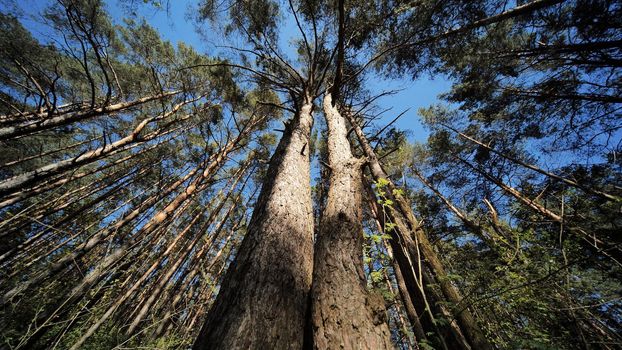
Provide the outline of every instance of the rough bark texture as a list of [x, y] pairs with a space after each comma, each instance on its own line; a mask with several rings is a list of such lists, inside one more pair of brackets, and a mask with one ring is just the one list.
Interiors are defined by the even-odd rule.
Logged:
[[363, 161], [354, 157], [350, 149], [345, 122], [336, 107], [332, 105], [331, 97], [328, 93], [324, 99], [324, 108], [328, 129], [328, 156], [331, 173], [326, 207], [323, 212], [316, 247], [311, 306], [312, 314], [313, 349], [387, 349], [392, 348], [386, 323], [386, 313], [384, 301], [380, 295], [372, 294], [366, 290], [366, 280], [363, 269], [362, 245], [363, 241], [361, 208], [363, 191], [361, 169]]
[[295, 349], [302, 348], [308, 296], [311, 285], [313, 262], [313, 225], [310, 183], [309, 136], [313, 121], [311, 113], [312, 106], [307, 99], [301, 106], [298, 113], [287, 127], [271, 161], [264, 183], [244, 240], [222, 283], [220, 291], [194, 345], [193, 349]]

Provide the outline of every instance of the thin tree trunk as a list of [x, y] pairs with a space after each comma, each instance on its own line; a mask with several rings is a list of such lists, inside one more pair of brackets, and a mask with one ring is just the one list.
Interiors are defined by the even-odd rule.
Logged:
[[448, 125], [442, 124], [442, 125], [456, 133], [463, 138], [472, 142], [510, 161], [537, 172], [551, 178], [562, 182], [566, 184], [582, 190], [587, 193], [594, 195], [606, 200], [619, 202], [622, 201], [620, 197], [586, 186], [561, 176], [551, 173], [533, 165], [522, 161], [519, 159], [496, 150], [482, 142], [461, 132], [454, 128]]
[[[459, 157], [455, 157], [460, 161], [499, 187], [505, 192], [533, 210], [539, 213], [554, 222], [563, 223], [563, 217], [533, 200], [526, 197], [519, 191], [503, 182], [499, 179], [493, 176], [473, 165], [469, 162]], [[567, 229], [572, 232], [578, 234], [579, 237], [589, 245], [597, 250], [601, 254], [602, 254], [613, 260], [617, 265], [622, 266], [622, 251], [619, 242], [608, 242], [601, 239], [579, 227], [573, 226], [568, 226]]]
[[[399, 302], [395, 298], [392, 305], [395, 307], [395, 313], [397, 321], [396, 328], [398, 328], [401, 335], [399, 340], [403, 345], [404, 339], [406, 340], [407, 350], [411, 350], [411, 340], [407, 332], [407, 326], [403, 316], [402, 308]], [[394, 298], [397, 296], [390, 277], [388, 273], [387, 274], [387, 269], [383, 269], [383, 273], [384, 281], [387, 287], [387, 289]], [[390, 249], [389, 247], [383, 244], [386, 249]]]
[[[71, 253], [64, 256], [57, 261], [53, 263], [44, 271], [38, 273], [30, 279], [22, 282], [6, 293], [0, 301], [0, 305], [3, 305], [11, 299], [28, 289], [31, 285], [40, 283], [50, 276], [54, 276], [68, 266], [71, 266], [75, 260], [82, 257], [111, 234], [117, 231], [138, 216], [142, 210], [153, 205], [161, 198], [161, 194], [155, 194], [141, 204], [138, 208], [127, 214], [108, 229], [103, 229], [75, 248]], [[180, 179], [163, 190], [164, 195], [171, 193], [180, 186], [187, 180], [200, 170], [200, 167], [193, 170]]]
[[[167, 296], [174, 295], [174, 297], [171, 302], [166, 305], [166, 310], [160, 324], [151, 338], [155, 339], [162, 337], [176, 311], [179, 302], [183, 299], [185, 290], [188, 286], [181, 287], [181, 283], [186, 279], [188, 284], [192, 284], [192, 282], [199, 272], [200, 265], [205, 254], [208, 252], [212, 245], [204, 244], [190, 263], [188, 268], [184, 271], [184, 274], [180, 277], [179, 286], [177, 285], [170, 290]], [[211, 260], [205, 270], [209, 272], [221, 256], [224, 250], [227, 246], [227, 242], [229, 242], [237, 229], [237, 227], [233, 227], [230, 231], [228, 236], [224, 239], [224, 243]], [[168, 297], [163, 300], [168, 300]], [[194, 287], [190, 287], [191, 290]]]
[[[236, 241], [231, 239], [241, 227], [246, 228], [248, 217], [245, 215], [243, 220], [235, 222], [229, 230], [228, 236], [224, 239], [221, 247], [208, 262], [204, 269], [202, 265], [203, 260], [208, 254], [215, 242], [211, 240], [200, 248], [179, 278], [175, 286], [169, 289], [165, 298], [161, 298], [159, 303], [164, 306], [166, 312], [158, 328], [155, 332], [153, 338], [160, 338], [169, 329], [168, 325], [172, 320], [177, 308], [178, 303], [183, 299], [187, 289], [192, 290], [187, 294], [193, 295], [193, 291], [197, 284], [192, 282], [196, 276], [202, 271], [211, 271], [228, 245], [234, 245]], [[242, 206], [243, 209], [248, 208], [248, 205], [255, 196], [258, 189], [257, 187], [250, 196], [248, 196], [246, 202]], [[234, 247], [231, 246], [223, 263], [224, 266]], [[170, 304], [168, 302], [169, 298], [173, 295], [175, 296]], [[187, 285], [182, 287], [185, 280]], [[217, 236], [220, 231], [216, 231]]]
[[181, 91], [174, 91], [145, 97], [132, 101], [120, 103], [73, 113], [62, 113], [47, 119], [48, 113], [41, 113], [37, 115], [41, 120], [30, 121], [14, 126], [0, 128], [0, 138], [7, 140], [20, 136], [30, 134], [79, 121], [82, 121], [94, 117], [123, 111], [135, 106], [143, 104], [148, 102], [165, 98], [178, 94]]
[[[373, 149], [369, 144], [363, 132], [354, 119], [348, 114], [349, 118], [365, 154], [368, 158], [372, 175], [376, 180], [385, 179], [388, 184], [387, 196], [394, 200], [396, 208], [390, 208], [389, 214], [396, 224], [397, 232], [401, 234], [398, 241], [405, 242], [411, 247], [407, 249], [413, 257], [413, 249], [411, 236], [416, 239], [422, 256], [425, 260], [433, 276], [438, 282], [445, 298], [454, 305], [458, 305], [463, 301], [457, 289], [451, 283], [443, 266], [425, 232], [421, 229], [420, 224], [416, 218], [409, 203], [400, 193], [384, 171]], [[456, 337], [456, 341], [461, 342], [460, 332], [464, 334], [471, 346], [462, 343], [463, 347], [472, 347], [484, 350], [492, 348], [479, 327], [475, 319], [469, 310], [465, 309], [453, 316], [459, 321], [459, 330], [454, 328], [453, 332]], [[405, 232], [402, 222], [402, 218], [408, 227]]]
[[[188, 246], [186, 249], [177, 260], [160, 279], [160, 280], [155, 287], [155, 289], [150, 291], [148, 299], [144, 302], [142, 304], [136, 316], [135, 316], [126, 332], [126, 335], [131, 335], [145, 316], [161, 293], [166, 284], [173, 275], [190, 254], [196, 243]], [[238, 196], [217, 225], [207, 244], [209, 244], [218, 238], [218, 236], [229, 217], [238, 204], [239, 196]], [[234, 189], [238, 182], [245, 173], [245, 169], [241, 169], [239, 174], [227, 196], [213, 212], [214, 214], [219, 213], [225, 203], [230, 197]], [[240, 191], [242, 191], [246, 185], [246, 181], [245, 181]]]
[[89, 337], [93, 335], [106, 320], [130, 297], [155, 270], [159, 266], [162, 261], [168, 257], [179, 241], [180, 239], [185, 237], [185, 235], [189, 230], [201, 217], [203, 213], [201, 212], [187, 225], [187, 229], [178, 234], [176, 238], [172, 240], [166, 250], [158, 258], [136, 281], [131, 287], [114, 302], [99, 319], [97, 322], [87, 329], [75, 343], [71, 347], [72, 350], [79, 349]]
[[193, 101], [185, 101], [175, 106], [171, 111], [158, 116], [145, 119], [140, 123], [126, 136], [108, 145], [103, 146], [91, 151], [81, 154], [77, 156], [43, 166], [35, 170], [20, 174], [0, 182], [0, 197], [12, 194], [22, 190], [27, 186], [45, 180], [54, 175], [62, 173], [96, 161], [103, 158], [124, 150], [126, 146], [136, 143], [143, 143], [158, 135], [159, 132], [152, 133], [149, 137], [140, 137], [141, 131], [149, 124], [156, 121], [164, 119], [173, 115], [182, 107]]
[[[391, 260], [394, 273], [398, 288], [407, 316], [412, 327], [416, 338], [417, 342], [425, 341], [427, 337], [426, 333], [421, 323], [420, 317], [414, 305], [409, 291], [405, 282], [401, 267], [396, 258], [391, 247], [394, 243], [394, 239], [391, 237], [391, 245], [385, 245], [389, 256]], [[375, 197], [370, 193], [369, 207], [379, 232], [384, 233], [384, 220], [381, 216]], [[401, 246], [396, 247], [404, 254]]]
[[[0, 264], [3, 264], [5, 261], [13, 258], [17, 255], [22, 253], [30, 247], [34, 243], [38, 241], [51, 232], [52, 228], [57, 231], [61, 226], [88, 212], [88, 210], [96, 205], [106, 201], [110, 197], [120, 192], [124, 187], [128, 185], [127, 183], [121, 183], [118, 185], [113, 187], [109, 190], [89, 201], [75, 210], [69, 212], [59, 220], [50, 225], [45, 227], [35, 234], [23, 242], [5, 252], [0, 255]], [[148, 170], [146, 167], [144, 170]]]
[[[396, 226], [388, 232], [391, 236], [390, 245], [394, 254], [393, 257], [398, 266], [404, 280], [408, 294], [418, 314], [424, 331], [430, 340], [434, 339], [437, 346], [447, 349], [470, 349], [470, 346], [451, 315], [444, 305], [445, 298], [432, 287], [438, 283], [429, 271], [430, 269], [420, 247], [418, 236], [405, 222], [402, 215], [397, 212], [393, 207], [387, 207], [386, 210], [382, 209], [382, 213]], [[447, 318], [448, 324], [443, 325], [437, 321], [437, 315], [442, 315]], [[379, 214], [381, 209], [377, 208]]]
[[[95, 238], [99, 235], [108, 235], [120, 230], [127, 226], [143, 212], [147, 212], [156, 203], [171, 193], [166, 191], [170, 187], [168, 183], [166, 188], [161, 187], [162, 181], [151, 187], [157, 191], [145, 198], [142, 198], [142, 202], [135, 208], [131, 208], [131, 211], [117, 215], [121, 218], [110, 225], [114, 226], [116, 231], [105, 233], [106, 230], [103, 228], [99, 230], [94, 234], [87, 238], [87, 241]], [[16, 269], [7, 276], [11, 278], [19, 274], [35, 264], [40, 260], [50, 256], [64, 246], [71, 243], [78, 237], [87, 232], [94, 226], [100, 222], [95, 221], [90, 224], [71, 236], [67, 239], [63, 239], [58, 243], [53, 244], [45, 253], [39, 253], [38, 256], [31, 255], [21, 261], [27, 261], [20, 269]], [[113, 208], [104, 215], [106, 217], [113, 215], [120, 210], [133, 202], [145, 192], [141, 192], [128, 198], [124, 202]], [[79, 244], [74, 250], [83, 248], [83, 244]], [[45, 249], [45, 247], [39, 247], [40, 251]], [[138, 222], [143, 221], [139, 218]], [[175, 176], [169, 176], [170, 179]]]
[[[168, 247], [163, 253], [159, 253], [157, 259], [143, 274], [126, 293], [121, 296], [106, 312], [96, 323], [92, 325], [72, 347], [71, 349], [79, 349], [84, 343], [129, 297], [133, 294], [161, 263], [165, 259], [171, 254], [181, 239], [186, 236], [197, 221], [203, 216], [204, 212], [199, 212], [174, 239], [170, 242]], [[220, 200], [219, 204], [211, 211], [209, 216], [195, 235], [193, 240], [187, 244], [174, 264], [168, 268], [167, 277], [160, 280], [166, 282], [184, 260], [203, 235], [202, 234], [213, 221], [231, 195], [243, 174], [245, 169], [241, 169], [226, 197]], [[160, 294], [156, 293], [152, 293], [149, 300], [154, 299]], [[229, 214], [234, 207], [233, 204], [228, 212]], [[129, 333], [133, 332], [133, 327], [130, 327]], [[220, 197], [223, 190], [215, 197]], [[142, 317], [133, 323], [138, 323]], [[221, 220], [221, 225], [226, 219]], [[214, 239], [213, 235], [210, 240]]]
[[[215, 171], [223, 165], [229, 153], [233, 151], [245, 137], [263, 118], [259, 118], [250, 121], [235, 139], [229, 141], [214, 157], [199, 176], [195, 179], [164, 208], [152, 217], [130, 240], [125, 242], [108, 255], [99, 265], [86, 276], [81, 284], [74, 289], [74, 293], [83, 293], [90, 285], [92, 280], [97, 280], [104, 275], [105, 270], [120, 260], [131, 246], [137, 241], [148, 235], [168, 218], [191, 197], [200, 191], [201, 186], [209, 177], [213, 176]], [[0, 305], [4, 305], [9, 300], [27, 289], [30, 285], [42, 281], [46, 278], [61, 271], [67, 264], [71, 264], [75, 259], [81, 257], [106, 238], [111, 232], [115, 232], [122, 226], [140, 214], [140, 210], [136, 209], [114, 225], [110, 229], [101, 231], [82, 244], [78, 248], [55, 263], [47, 270], [20, 284], [5, 294], [0, 301]], [[180, 186], [200, 169], [200, 167], [194, 170], [168, 188], [166, 192], [170, 193]], [[141, 207], [148, 204], [147, 208], [155, 203], [160, 197], [152, 197], [152, 203], [141, 203]]]
[[[418, 177], [422, 184], [429, 188], [445, 205], [455, 216], [463, 222], [463, 224], [488, 245], [492, 250], [498, 245], [496, 241], [501, 241], [507, 248], [514, 249], [515, 247], [500, 233], [495, 230], [487, 230], [483, 227], [470, 219], [466, 214], [459, 209], [435, 187], [429, 182], [416, 170], [412, 169], [413, 173]], [[493, 225], [500, 230], [499, 225], [495, 218], [495, 214], [493, 212]], [[489, 208], [492, 208], [491, 204], [488, 201]]]
[[94, 137], [89, 139], [82, 141], [77, 142], [63, 147], [51, 150], [17, 159], [2, 164], [3, 167], [15, 166], [27, 161], [35, 159], [40, 158], [65, 151], [66, 153], [70, 149], [83, 145], [88, 144], [100, 138], [101, 137]]
[[[37, 195], [47, 192], [71, 182], [102, 171], [111, 167], [122, 164], [131, 159], [138, 158], [145, 153], [156, 148], [166, 141], [165, 140], [134, 153], [129, 154], [129, 155], [111, 162], [102, 166], [98, 167], [78, 173], [63, 174], [63, 175], [54, 177], [48, 180], [18, 192], [15, 192], [11, 195], [4, 198], [0, 204], [0, 209], [1, 209]], [[141, 144], [135, 143], [122, 150], [127, 151], [134, 147], [138, 146]], [[4, 234], [1, 232], [0, 236]]]

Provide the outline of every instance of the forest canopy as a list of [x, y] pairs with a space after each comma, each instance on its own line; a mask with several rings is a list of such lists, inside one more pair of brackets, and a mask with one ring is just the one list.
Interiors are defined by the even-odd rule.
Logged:
[[[367, 1], [265, 0], [223, 1], [45, 0], [0, 3], [0, 349], [484, 349], [621, 349], [622, 339], [622, 3], [614, 0], [389, 0]], [[448, 87], [434, 103], [411, 113], [399, 108], [421, 106], [423, 91], [400, 88], [430, 78], [444, 81]], [[157, 13], [172, 22], [189, 22], [199, 40], [170, 40], [166, 27], [148, 14]], [[185, 18], [176, 17], [175, 6], [186, 6]]]

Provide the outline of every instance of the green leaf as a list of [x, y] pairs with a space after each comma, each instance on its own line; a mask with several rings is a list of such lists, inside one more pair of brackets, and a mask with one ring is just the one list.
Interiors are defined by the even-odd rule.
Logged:
[[379, 188], [381, 188], [388, 185], [389, 183], [389, 181], [388, 180], [384, 178], [377, 179], [379, 180], [375, 182], [375, 185]]
[[393, 189], [392, 193], [394, 194], [392, 195], [398, 196], [402, 196], [404, 195], [404, 191], [401, 189]]

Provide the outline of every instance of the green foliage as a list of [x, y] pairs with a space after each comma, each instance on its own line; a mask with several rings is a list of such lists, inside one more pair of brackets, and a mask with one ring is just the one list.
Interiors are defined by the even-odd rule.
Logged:
[[[281, 124], [299, 107], [303, 94], [317, 95], [328, 88], [335, 75], [337, 2], [256, 0], [250, 1], [200, 1], [192, 19], [209, 20], [215, 33], [204, 33], [219, 46], [208, 54], [185, 43], [169, 43], [146, 18], [111, 19], [102, 0], [51, 1], [42, 14], [0, 14], [0, 129], [46, 124], [53, 116], [76, 116], [60, 125], [2, 141], [0, 176], [2, 185], [25, 178], [12, 192], [0, 188], [0, 257], [2, 294], [37, 280], [4, 305], [0, 329], [4, 347], [71, 348], [94, 324], [100, 326], [80, 348], [189, 348], [247, 229], [260, 184], [266, 180], [269, 161], [280, 138]], [[346, 49], [339, 109], [365, 104], [376, 91], [367, 91], [365, 69], [373, 65], [382, 73], [407, 78], [440, 73], [452, 78], [453, 88], [443, 96], [445, 103], [418, 111], [430, 135], [425, 143], [410, 143], [410, 133], [391, 126], [371, 140], [388, 176], [373, 183], [383, 225], [380, 230], [365, 220], [363, 260], [368, 286], [386, 300], [392, 339], [402, 348], [434, 349], [441, 335], [426, 328], [428, 340], [416, 340], [404, 315], [390, 252], [397, 225], [388, 214], [410, 201], [448, 274], [428, 277], [424, 289], [441, 297], [430, 305], [433, 326], [447, 327], [450, 321], [441, 310], [456, 313], [469, 306], [488, 340], [500, 349], [604, 348], [618, 344], [622, 326], [620, 243], [622, 183], [620, 154], [620, 33], [622, 10], [616, 1], [564, 1], [497, 21], [494, 16], [515, 6], [531, 6], [535, 2], [477, 1], [356, 2], [344, 1]], [[156, 288], [164, 272], [177, 261], [181, 261], [132, 335], [126, 327]], [[315, 214], [322, 212], [331, 167], [320, 167], [313, 189]], [[317, 117], [308, 154], [327, 161], [325, 129]], [[96, 110], [173, 90], [180, 93], [109, 113]], [[97, 279], [88, 280], [116, 248], [124, 254]], [[307, 36], [291, 38], [289, 50], [281, 47], [283, 30], [297, 29], [296, 18]], [[447, 282], [462, 292], [461, 303], [446, 302], [441, 286]], [[216, 204], [240, 170], [244, 175], [217, 211]], [[429, 259], [417, 256], [412, 267], [432, 275]], [[163, 115], [135, 134], [131, 131], [142, 122]], [[180, 197], [185, 201], [172, 212], [162, 211]], [[243, 126], [259, 117], [263, 119], [242, 136]], [[160, 10], [167, 2], [144, 0], [145, 4]], [[174, 105], [193, 99], [176, 112], [163, 117]], [[161, 219], [152, 232], [144, 229], [153, 217]], [[68, 300], [85, 280], [85, 293]], [[114, 145], [128, 136], [131, 142], [116, 150]], [[183, 238], [170, 255], [167, 250], [176, 238]], [[237, 140], [228, 154], [222, 152], [230, 140]], [[59, 164], [69, 164], [60, 171], [45, 170]], [[108, 318], [106, 312], [121, 299], [119, 306]], [[228, 215], [223, 213], [232, 202], [238, 205]], [[187, 253], [180, 248], [191, 242], [197, 242]], [[221, 40], [238, 48], [226, 51]], [[221, 235], [213, 233], [222, 218]], [[289, 13], [290, 5], [297, 11], [295, 20]], [[124, 299], [135, 282], [139, 287]]]

